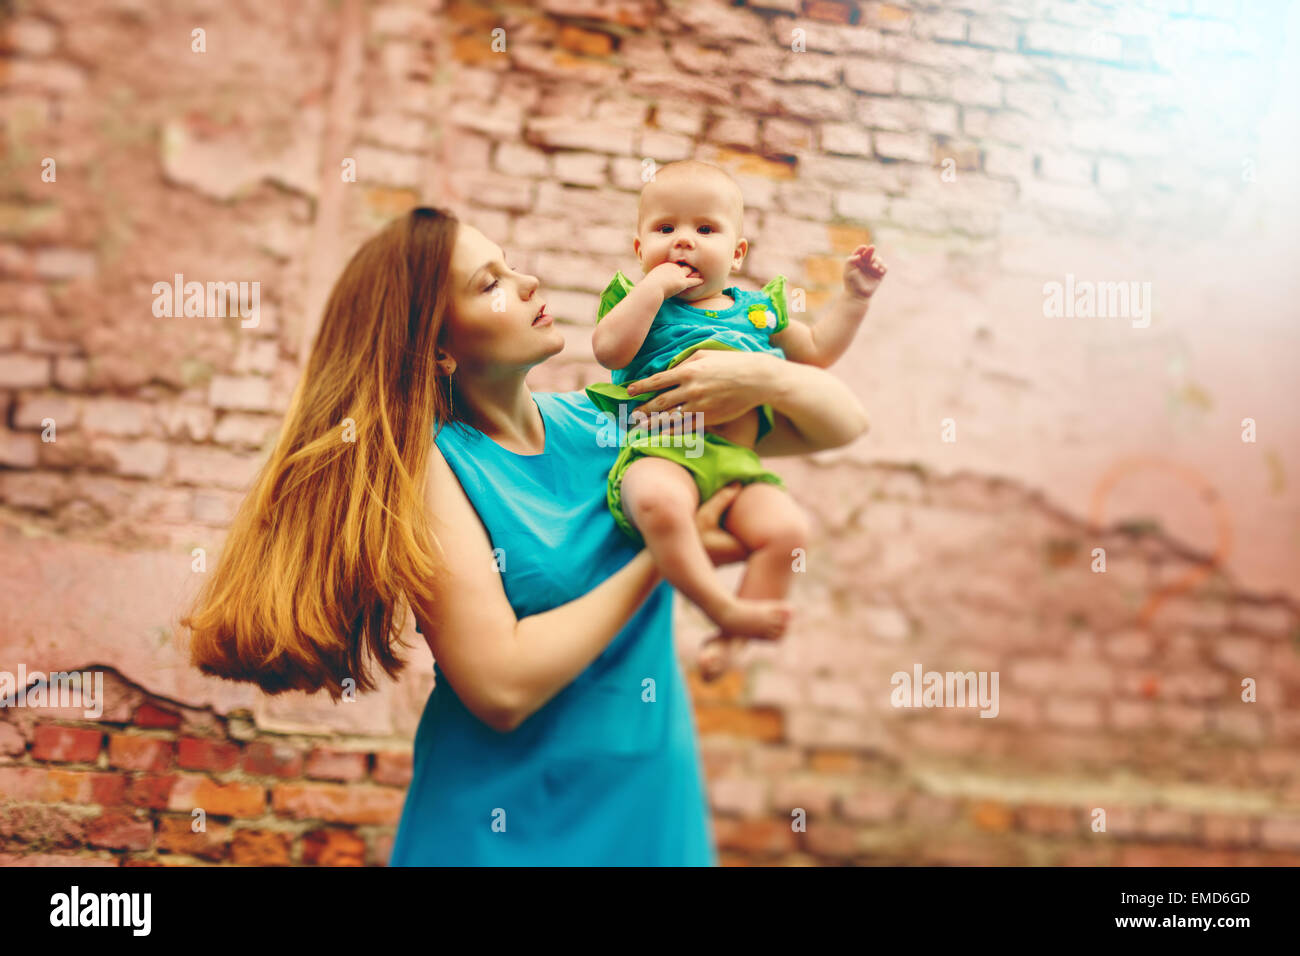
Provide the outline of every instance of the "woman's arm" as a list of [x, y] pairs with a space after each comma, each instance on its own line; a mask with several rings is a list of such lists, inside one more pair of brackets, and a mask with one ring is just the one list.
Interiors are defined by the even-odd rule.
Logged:
[[[762, 456], [796, 455], [845, 445], [865, 433], [870, 426], [866, 411], [848, 386], [826, 370], [781, 359], [769, 353], [701, 349], [673, 368], [628, 385], [629, 394], [668, 389], [636, 409], [652, 417], [681, 403], [683, 413], [699, 412], [705, 425], [722, 424], [766, 402], [777, 412], [775, 426], [754, 448]], [[659, 427], [666, 427], [668, 420], [659, 419]]]
[[[433, 446], [426, 499], [437, 528], [437, 540], [447, 565], [427, 593], [411, 599], [423, 634], [448, 681], [469, 710], [501, 733], [511, 731], [583, 672], [630, 619], [661, 578], [647, 550], [642, 550], [626, 565], [583, 596], [545, 612], [518, 619], [508, 601], [487, 532], [441, 452]], [[718, 525], [737, 488], [714, 496], [696, 513], [711, 555], [718, 564], [743, 559], [746, 550]]]

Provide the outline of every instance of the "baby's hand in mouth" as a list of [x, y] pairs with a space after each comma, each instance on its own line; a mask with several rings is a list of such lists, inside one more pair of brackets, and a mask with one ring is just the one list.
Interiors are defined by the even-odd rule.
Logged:
[[657, 282], [664, 298], [669, 298], [703, 283], [701, 276], [686, 262], [678, 260], [664, 262], [654, 268], [647, 276]]

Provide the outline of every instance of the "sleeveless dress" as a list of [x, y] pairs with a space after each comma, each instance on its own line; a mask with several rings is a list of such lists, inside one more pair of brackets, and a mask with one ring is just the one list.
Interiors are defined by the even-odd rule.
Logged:
[[[673, 642], [671, 585], [660, 582], [627, 624], [582, 673], [512, 732], [501, 734], [466, 709], [435, 661], [435, 684], [415, 734], [412, 777], [389, 861], [391, 866], [713, 866], [718, 865], [691, 704]], [[434, 438], [488, 532], [507, 596], [519, 619], [542, 612], [584, 595], [627, 563], [638, 550], [617, 528], [605, 505], [605, 478], [619, 450], [600, 438], [603, 417], [582, 392], [532, 394], [545, 425], [544, 452], [530, 456], [508, 451], [482, 433], [459, 422], [444, 427]]]

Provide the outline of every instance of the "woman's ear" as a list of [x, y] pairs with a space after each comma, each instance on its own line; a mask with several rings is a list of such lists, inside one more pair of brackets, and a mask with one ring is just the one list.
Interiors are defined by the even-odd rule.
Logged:
[[449, 376], [453, 374], [457, 365], [456, 360], [452, 356], [442, 349], [436, 350], [436, 362], [443, 374]]

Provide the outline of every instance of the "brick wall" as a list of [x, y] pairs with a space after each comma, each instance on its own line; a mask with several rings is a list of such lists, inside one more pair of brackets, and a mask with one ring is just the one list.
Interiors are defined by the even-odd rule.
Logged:
[[410, 777], [410, 748], [376, 749], [376, 742], [261, 734], [244, 713], [222, 717], [151, 696], [113, 671], [108, 673], [103, 718], [93, 722], [59, 721], [39, 712], [15, 711], [0, 727], [0, 791], [6, 800], [0, 808], [0, 865], [198, 865], [223, 862], [244, 865], [385, 865]]
[[[602, 377], [588, 345], [596, 294], [616, 267], [635, 275], [630, 224], [645, 162], [698, 157], [729, 167], [746, 192], [749, 287], [784, 271], [815, 308], [832, 294], [846, 251], [875, 241], [892, 269], [858, 341], [837, 369], [869, 406], [874, 430], [850, 449], [776, 464], [817, 520], [796, 628], [780, 646], [746, 650], [745, 667], [717, 685], [692, 684], [724, 862], [1238, 864], [1300, 862], [1300, 655], [1295, 580], [1300, 499], [1283, 477], [1299, 468], [1300, 423], [1286, 399], [1295, 287], [1278, 229], [1291, 200], [1265, 142], [1286, 18], [1271, 4], [1019, 2], [885, 3], [544, 0], [536, 5], [309, 3], [251, 9], [22, 2], [3, 30], [4, 197], [0, 197], [0, 446], [1, 670], [105, 669], [113, 703], [98, 722], [55, 711], [0, 711], [0, 850], [6, 863], [383, 863], [409, 769], [409, 745], [432, 675], [417, 638], [404, 680], [348, 707], [291, 695], [274, 700], [190, 674], [171, 640], [196, 546], [215, 554], [233, 509], [280, 422], [327, 288], [358, 241], [418, 200], [451, 205], [539, 276], [566, 335], [566, 351], [535, 371], [535, 388], [571, 388]], [[1160, 303], [1150, 328], [1045, 320], [1042, 283], [1065, 275], [1152, 280]], [[920, 662], [926, 669], [999, 671], [1001, 714], [890, 707], [890, 675]], [[262, 283], [260, 324], [244, 329], [237, 318], [153, 318], [151, 286], [173, 277]], [[678, 607], [683, 663], [705, 631], [693, 607]], [[1259, 445], [1241, 443], [1238, 421], [1260, 421]], [[208, 810], [208, 834], [190, 833], [191, 809]], [[1244, 676], [1258, 681], [1258, 703], [1240, 702]], [[941, 441], [941, 419], [954, 419], [960, 440]], [[1096, 547], [1107, 549], [1107, 573], [1090, 570]], [[191, 50], [193, 28], [204, 27], [208, 53]], [[1107, 810], [1107, 832], [1091, 831], [1093, 809]], [[356, 160], [357, 182], [339, 178], [343, 160]], [[791, 830], [794, 809], [807, 811], [807, 832]]]

